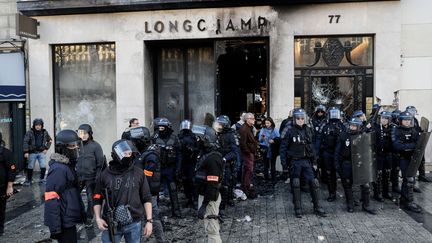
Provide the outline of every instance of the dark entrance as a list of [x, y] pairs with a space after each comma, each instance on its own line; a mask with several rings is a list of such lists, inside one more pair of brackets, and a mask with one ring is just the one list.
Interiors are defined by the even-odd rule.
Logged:
[[362, 110], [368, 114], [371, 112], [373, 101], [373, 36], [331, 37], [299, 37], [295, 39], [295, 106], [304, 108], [311, 113], [317, 105], [322, 104], [328, 107], [335, 106], [341, 109], [345, 114], [349, 116], [356, 110]]
[[233, 122], [237, 120], [241, 111], [247, 111], [259, 115], [268, 112], [268, 45], [266, 40], [249, 41], [241, 40], [228, 40], [226, 41], [216, 41], [216, 53], [220, 53], [217, 59], [217, 78], [218, 84], [217, 95], [218, 113], [228, 115]]

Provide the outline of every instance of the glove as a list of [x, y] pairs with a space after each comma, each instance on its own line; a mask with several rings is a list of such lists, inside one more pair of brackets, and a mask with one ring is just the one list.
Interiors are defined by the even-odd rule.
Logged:
[[50, 238], [52, 239], [56, 239], [56, 240], [60, 239], [62, 231], [61, 233], [61, 230], [58, 231], [54, 232], [51, 232], [50, 234]]
[[198, 208], [198, 212], [197, 214], [199, 219], [204, 219], [205, 214], [206, 212], [206, 208], [208, 204], [208, 202], [203, 202], [203, 203], [199, 209]]

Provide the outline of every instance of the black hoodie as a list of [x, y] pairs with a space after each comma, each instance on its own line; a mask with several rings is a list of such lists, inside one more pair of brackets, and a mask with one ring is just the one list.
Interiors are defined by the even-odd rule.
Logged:
[[[96, 185], [93, 199], [94, 205], [101, 205], [104, 198], [104, 189], [107, 188], [108, 192], [109, 202], [112, 208], [114, 208], [120, 205], [130, 205], [129, 209], [134, 220], [137, 221], [144, 219], [145, 216], [144, 203], [151, 202], [151, 195], [149, 186], [142, 170], [132, 165], [128, 167], [122, 166], [117, 161], [111, 161], [109, 167], [102, 172], [96, 181]], [[107, 207], [104, 207], [103, 215], [105, 215], [107, 211]]]

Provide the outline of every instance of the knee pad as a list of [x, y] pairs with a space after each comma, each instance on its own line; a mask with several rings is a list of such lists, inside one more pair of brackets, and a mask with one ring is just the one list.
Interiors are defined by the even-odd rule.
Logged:
[[362, 188], [366, 190], [369, 190], [370, 188], [370, 187], [369, 183], [362, 185]]
[[292, 186], [295, 188], [299, 188], [300, 186], [300, 179], [298, 178], [294, 178], [292, 181]]
[[415, 178], [413, 177], [407, 177], [406, 179], [407, 185], [411, 186], [412, 184], [412, 187], [415, 183]]
[[318, 188], [319, 186], [319, 182], [316, 178], [311, 181], [311, 186], [314, 188]]
[[176, 184], [173, 182], [169, 184], [169, 190], [175, 191], [176, 190], [177, 190]]

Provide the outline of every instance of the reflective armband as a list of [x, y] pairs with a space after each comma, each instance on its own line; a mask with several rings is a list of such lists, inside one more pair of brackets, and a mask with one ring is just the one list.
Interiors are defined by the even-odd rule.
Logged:
[[209, 175], [208, 177], [207, 175], [207, 181], [219, 182], [217, 181], [219, 181], [219, 177], [217, 176], [213, 176]]
[[56, 193], [58, 192], [52, 191], [48, 192], [45, 192], [44, 197], [45, 197], [45, 201], [47, 201], [53, 199], [60, 199], [60, 196]]
[[149, 177], [152, 177], [153, 176], [153, 172], [148, 170], [144, 170], [144, 174]]

